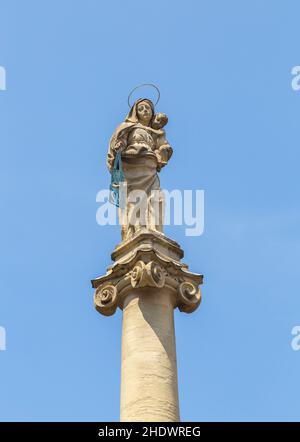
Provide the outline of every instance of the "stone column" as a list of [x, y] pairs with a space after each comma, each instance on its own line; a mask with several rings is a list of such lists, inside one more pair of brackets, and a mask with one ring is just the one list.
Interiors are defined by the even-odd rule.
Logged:
[[113, 252], [112, 259], [116, 262], [108, 268], [107, 274], [92, 281], [93, 286], [96, 290], [94, 299], [96, 308], [103, 315], [112, 315], [119, 306], [123, 311], [121, 384], [121, 421], [152, 421], [157, 422], [162, 421], [179, 422], [179, 413], [174, 316], [174, 308], [187, 313], [194, 311], [200, 303], [201, 297], [199, 286], [202, 282], [202, 275], [189, 272], [187, 266], [180, 261], [183, 256], [183, 252], [177, 243], [162, 234], [147, 232], [143, 232], [128, 241], [122, 242]]
[[121, 421], [179, 421], [179, 412], [176, 357], [176, 351], [173, 312], [174, 308], [172, 296], [168, 290], [156, 288], [143, 288], [128, 294], [125, 300], [123, 310], [122, 352], [121, 387]]

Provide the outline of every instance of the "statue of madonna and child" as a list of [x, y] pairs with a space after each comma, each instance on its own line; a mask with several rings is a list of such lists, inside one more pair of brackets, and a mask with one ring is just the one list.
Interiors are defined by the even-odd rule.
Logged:
[[133, 104], [124, 122], [119, 125], [111, 137], [107, 158], [107, 165], [112, 175], [112, 182], [111, 189], [114, 195], [118, 197], [115, 203], [119, 208], [119, 216], [121, 227], [122, 240], [128, 240], [143, 230], [163, 233], [163, 222], [164, 200], [160, 185], [158, 173], [168, 163], [173, 151], [166, 138], [164, 127], [168, 121], [167, 115], [163, 113], [155, 113], [155, 108], [151, 100], [142, 97]]

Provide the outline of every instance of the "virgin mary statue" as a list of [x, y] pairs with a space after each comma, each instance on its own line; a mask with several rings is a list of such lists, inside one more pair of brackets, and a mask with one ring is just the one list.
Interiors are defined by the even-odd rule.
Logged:
[[136, 101], [131, 108], [124, 122], [118, 126], [111, 138], [107, 158], [108, 169], [112, 172], [118, 151], [120, 156], [125, 178], [125, 185], [121, 188], [126, 189], [125, 202], [125, 207], [119, 210], [120, 223], [122, 227], [122, 240], [129, 239], [144, 229], [163, 233], [163, 195], [160, 189], [160, 184], [158, 173], [167, 163], [171, 156], [173, 151], [166, 139], [163, 127], [167, 124], [168, 119], [166, 115], [162, 113], [155, 114], [154, 104], [149, 100], [144, 98]]

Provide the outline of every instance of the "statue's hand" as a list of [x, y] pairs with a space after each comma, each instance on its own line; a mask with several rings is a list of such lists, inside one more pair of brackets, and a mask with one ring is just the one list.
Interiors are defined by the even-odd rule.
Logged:
[[114, 148], [115, 151], [117, 151], [123, 148], [124, 145], [122, 141], [117, 141], [119, 142], [115, 143]]
[[166, 163], [170, 158], [172, 156], [173, 150], [168, 144], [164, 144], [166, 145], [162, 145], [159, 149], [159, 153], [162, 159], [162, 161]]

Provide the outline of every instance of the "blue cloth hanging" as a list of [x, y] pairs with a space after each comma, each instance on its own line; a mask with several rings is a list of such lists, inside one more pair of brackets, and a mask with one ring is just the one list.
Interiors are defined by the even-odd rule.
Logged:
[[120, 183], [125, 181], [125, 176], [123, 170], [121, 157], [121, 153], [119, 150], [116, 154], [116, 155], [111, 175], [110, 193], [109, 200], [110, 202], [118, 207], [120, 207]]

